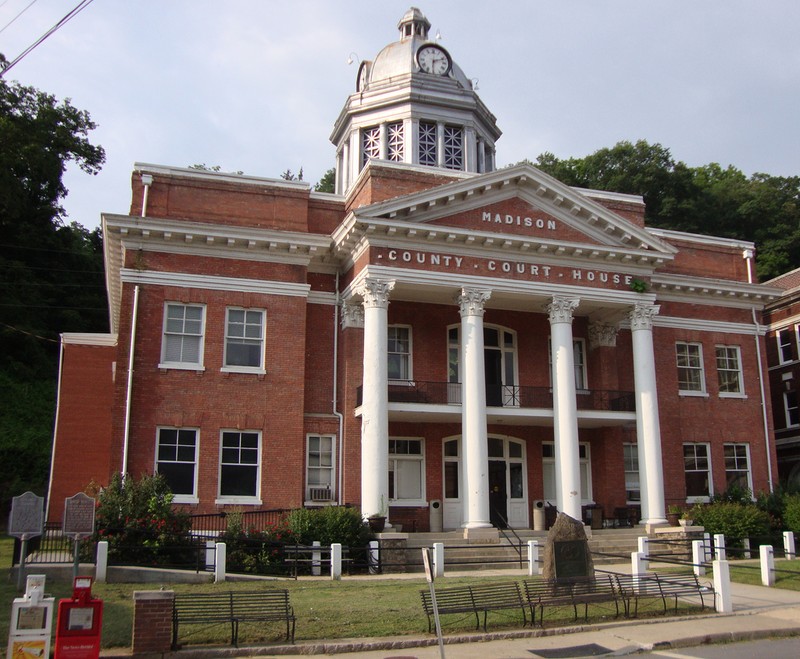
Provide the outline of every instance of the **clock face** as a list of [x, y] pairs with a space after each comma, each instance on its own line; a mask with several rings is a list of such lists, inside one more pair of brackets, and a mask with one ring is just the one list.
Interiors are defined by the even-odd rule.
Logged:
[[358, 72], [357, 76], [356, 91], [364, 91], [367, 85], [368, 76], [369, 70], [368, 62], [366, 60], [361, 62]]
[[417, 62], [420, 68], [424, 72], [442, 76], [447, 74], [451, 68], [451, 60], [449, 54], [442, 48], [436, 45], [422, 45], [417, 52]]

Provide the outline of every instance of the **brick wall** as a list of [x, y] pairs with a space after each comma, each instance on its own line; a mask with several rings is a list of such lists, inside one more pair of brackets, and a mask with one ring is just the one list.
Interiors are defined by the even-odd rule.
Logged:
[[174, 591], [133, 591], [134, 607], [132, 651], [133, 655], [144, 654], [159, 654], [169, 652], [171, 648], [172, 632], [172, 612], [174, 596]]

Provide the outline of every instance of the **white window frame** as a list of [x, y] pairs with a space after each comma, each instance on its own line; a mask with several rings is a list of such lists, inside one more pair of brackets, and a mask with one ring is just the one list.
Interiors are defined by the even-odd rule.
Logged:
[[[723, 444], [723, 451], [725, 471], [725, 477], [726, 489], [730, 488], [728, 473], [734, 473], [739, 474], [744, 471], [746, 474], [746, 486], [752, 495], [753, 490], [750, 451], [750, 444], [745, 442], [730, 442]], [[729, 468], [729, 459], [734, 461], [734, 468]], [[744, 469], [741, 468], [741, 460], [744, 460]], [[732, 455], [728, 455], [730, 449], [732, 449]], [[744, 449], [744, 455], [741, 454], [741, 449]]]
[[[388, 456], [389, 466], [389, 472], [394, 474], [394, 479], [395, 497], [389, 497], [389, 504], [396, 506], [427, 506], [426, 493], [426, 471], [425, 442], [423, 438], [419, 437], [389, 437], [389, 452]], [[397, 498], [396, 496], [398, 489], [398, 478], [402, 477], [402, 469], [397, 468], [398, 463], [408, 463], [412, 462], [418, 464], [420, 484], [420, 498]], [[408, 441], [419, 442], [420, 450], [420, 454], [397, 454], [392, 452], [393, 442], [401, 442]]]
[[431, 121], [421, 120], [418, 126], [418, 161], [420, 165], [436, 167], [438, 163], [438, 149], [437, 126], [436, 122]]
[[405, 127], [403, 121], [390, 123], [387, 126], [387, 152], [388, 160], [395, 162], [404, 162], [405, 146]]
[[[581, 506], [594, 504], [593, 495], [592, 474], [591, 463], [590, 444], [587, 442], [579, 442], [579, 467], [581, 486]], [[557, 488], [557, 482], [555, 470], [555, 442], [542, 442], [542, 454], [543, 486], [544, 488], [544, 473], [545, 469], [552, 468], [552, 480], [553, 488]], [[557, 503], [557, 491], [553, 492], [553, 497], [547, 497], [549, 493], [543, 490], [543, 496], [546, 501], [554, 505]], [[552, 457], [545, 457], [545, 447], [552, 447]]]
[[463, 126], [445, 125], [442, 128], [443, 160], [442, 165], [448, 169], [460, 171], [464, 169], [465, 158], [464, 137], [464, 130]]
[[[776, 339], [778, 362], [780, 364], [786, 364], [794, 362], [792, 346], [793, 342], [800, 347], [800, 339], [798, 338], [800, 326], [794, 325], [777, 330], [775, 337]], [[789, 353], [787, 358], [786, 352]]]
[[[625, 480], [626, 503], [630, 505], [641, 504], [641, 489], [640, 474], [638, 456], [638, 444], [634, 443], [623, 443], [623, 460]], [[627, 496], [630, 491], [635, 491], [639, 492], [639, 499], [632, 499]], [[628, 486], [634, 484], [635, 479], [635, 488]], [[635, 474], [635, 478], [630, 476], [631, 474]]]
[[365, 167], [369, 161], [380, 158], [381, 142], [381, 130], [380, 126], [370, 126], [372, 127], [363, 128], [361, 132], [361, 170]]
[[[413, 379], [413, 334], [411, 325], [392, 324], [387, 327], [387, 363], [392, 355], [398, 355], [401, 361], [405, 361], [407, 374], [406, 377], [396, 378], [389, 377], [389, 382], [407, 382]], [[403, 330], [407, 332], [407, 339], [408, 349], [406, 353], [389, 350], [392, 339], [392, 333], [398, 330]]]
[[[241, 373], [265, 374], [265, 353], [267, 316], [266, 309], [237, 307], [227, 307], [225, 315], [224, 348], [222, 372]], [[245, 318], [244, 326], [246, 328], [251, 325], [247, 320], [248, 315], [255, 313], [259, 314], [261, 319], [260, 325], [259, 350], [259, 364], [256, 366], [240, 365], [228, 365], [228, 348], [229, 340], [238, 343], [255, 343], [254, 337], [242, 336], [230, 336], [231, 312], [244, 312]]]
[[[588, 381], [587, 358], [586, 343], [584, 338], [573, 338], [573, 363], [576, 393], [589, 393]], [[552, 389], [553, 378], [552, 349], [552, 337], [548, 337], [548, 372], [550, 387]], [[579, 374], [583, 382], [578, 382]], [[580, 354], [581, 359], [578, 358]]]
[[[306, 435], [306, 501], [311, 504], [322, 503], [332, 503], [336, 501], [336, 434], [310, 433]], [[313, 438], [330, 441], [330, 465], [323, 464], [322, 456], [328, 452], [321, 449], [312, 453], [312, 443]], [[329, 472], [329, 484], [327, 488], [320, 482], [312, 483], [311, 474], [313, 470]], [[313, 464], [313, 453], [318, 453], [320, 457], [320, 464]], [[322, 498], [313, 495], [321, 494], [320, 490], [328, 490], [327, 498]], [[314, 490], [319, 490], [315, 494]]]
[[[687, 503], [697, 503], [708, 502], [714, 493], [714, 488], [711, 453], [711, 447], [709, 443], [699, 442], [685, 442], [682, 446], [684, 465], [684, 484], [686, 487], [686, 473], [706, 473], [708, 480], [708, 491], [706, 495], [690, 495], [687, 486], [686, 499]], [[687, 470], [686, 461], [687, 457], [686, 452], [686, 447], [693, 447], [693, 455], [695, 462], [697, 459], [697, 447], [705, 447], [705, 458], [707, 462], [707, 467], [705, 470], [696, 468]]]
[[[206, 316], [206, 306], [202, 304], [185, 303], [168, 301], [164, 303], [162, 331], [161, 358], [158, 367], [165, 369], [204, 370], [204, 347]], [[182, 342], [189, 338], [197, 340], [198, 361], [167, 360], [167, 344], [170, 339], [180, 337]], [[188, 308], [199, 309], [201, 312], [199, 333], [186, 331], [186, 312]], [[180, 308], [184, 311], [182, 319], [170, 318], [170, 308]], [[181, 332], [170, 327], [171, 321], [184, 323]], [[195, 318], [187, 322], [196, 322]]]
[[[785, 428], [792, 428], [800, 426], [800, 403], [797, 391], [792, 389], [793, 390], [783, 391], [783, 397], [785, 420], [786, 423]], [[794, 416], [796, 420], [793, 422], [792, 416]], [[793, 401], [789, 400], [793, 397]]]
[[[703, 355], [703, 347], [701, 343], [697, 342], [678, 341], [676, 344], [676, 364], [678, 376], [679, 395], [683, 396], [707, 396]], [[686, 369], [690, 372], [694, 372], [698, 373], [700, 377], [698, 389], [686, 389], [682, 387], [680, 374], [682, 369]], [[686, 347], [687, 349], [685, 356], [688, 360], [692, 360], [693, 356], [687, 348], [694, 348], [698, 349], [696, 355], [698, 362], [697, 364], [681, 364], [681, 360], [682, 356], [680, 352], [680, 347]]]
[[[200, 447], [200, 432], [198, 428], [190, 427], [158, 426], [156, 430], [156, 443], [154, 473], [163, 473], [158, 469], [161, 464], [169, 464], [182, 465], [191, 464], [193, 472], [192, 483], [192, 491], [188, 493], [173, 493], [173, 502], [179, 504], [195, 504], [199, 503], [197, 492], [198, 472], [198, 458]], [[175, 431], [176, 435], [175, 454], [175, 459], [161, 459], [162, 432]], [[193, 456], [191, 460], [181, 459], [180, 452], [180, 435], [190, 431], [194, 436]], [[173, 444], [164, 444], [165, 448], [171, 448]]]
[[[442, 448], [443, 463], [442, 468], [443, 499], [448, 502], [455, 502], [461, 500], [461, 493], [463, 486], [461, 471], [461, 440], [457, 438], [443, 439]], [[447, 497], [447, 464], [455, 464], [456, 468], [452, 472], [455, 476], [456, 481], [455, 484], [458, 494], [454, 497]], [[456, 446], [456, 455], [447, 455], [447, 445]]]
[[[261, 471], [262, 449], [262, 431], [254, 430], [222, 429], [219, 436], [220, 437], [218, 467], [218, 497], [215, 503], [222, 504], [240, 504], [261, 505]], [[226, 465], [231, 466], [252, 466], [256, 470], [255, 481], [256, 487], [253, 495], [222, 495], [223, 470]], [[226, 434], [239, 434], [239, 448], [241, 452], [241, 435], [250, 434], [256, 435], [257, 440], [256, 455], [256, 462], [223, 462], [225, 449], [224, 440]], [[253, 450], [248, 447], [243, 450], [249, 451]]]
[[[722, 398], [745, 398], [744, 381], [740, 346], [736, 345], [725, 345], [719, 344], [715, 346], [715, 353], [716, 365], [718, 376], [719, 396]], [[738, 387], [738, 391], [722, 391], [723, 386], [722, 373], [735, 373], [737, 378]], [[723, 360], [723, 367], [721, 367], [720, 361], [721, 357]], [[735, 367], [730, 367], [730, 363], [735, 363]], [[721, 356], [720, 353], [721, 349], [725, 354]]]

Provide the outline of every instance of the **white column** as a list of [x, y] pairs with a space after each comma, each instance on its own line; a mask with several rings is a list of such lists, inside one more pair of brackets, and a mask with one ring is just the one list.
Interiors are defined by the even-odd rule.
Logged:
[[488, 446], [486, 411], [486, 401], [483, 326], [484, 305], [491, 295], [489, 290], [464, 288], [456, 300], [460, 306], [461, 321], [461, 339], [463, 360], [462, 397], [462, 445], [463, 461], [462, 472], [464, 479], [462, 494], [464, 501], [463, 527], [468, 529], [492, 527], [489, 517]]
[[419, 119], [406, 118], [404, 121], [404, 143], [403, 162], [411, 164], [418, 163], [419, 123]]
[[551, 328], [551, 345], [553, 381], [554, 431], [557, 501], [558, 510], [577, 520], [581, 521], [580, 460], [578, 434], [572, 322], [573, 312], [580, 302], [577, 298], [566, 298], [556, 296], [547, 307]]
[[438, 167], [444, 167], [444, 123], [440, 122], [437, 122], [437, 129], [436, 133], [437, 145], [436, 154]]
[[634, 370], [636, 405], [637, 447], [639, 461], [642, 516], [642, 523], [666, 523], [662, 458], [656, 377], [652, 329], [654, 316], [659, 312], [659, 306], [647, 303], [637, 303], [630, 314]]
[[373, 279], [366, 279], [356, 291], [363, 298], [364, 316], [363, 390], [361, 410], [361, 512], [364, 517], [376, 514], [388, 515], [388, 368], [387, 363], [388, 319], [388, 297], [396, 282]]
[[379, 155], [380, 159], [384, 160], [388, 160], [388, 124], [384, 122], [379, 125]]

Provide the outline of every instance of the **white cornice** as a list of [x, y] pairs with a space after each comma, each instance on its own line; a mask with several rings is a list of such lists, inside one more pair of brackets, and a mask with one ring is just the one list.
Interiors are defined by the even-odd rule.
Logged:
[[288, 190], [301, 191], [309, 191], [311, 187], [309, 182], [301, 181], [288, 181], [284, 179], [278, 179], [223, 172], [218, 172], [145, 163], [134, 163], [134, 171], [140, 174], [144, 173], [153, 175], [154, 177], [161, 176], [189, 178], [206, 181], [233, 183], [241, 185], [250, 185], [262, 187], [266, 186]]
[[308, 294], [308, 304], [333, 305], [337, 305], [337, 295], [334, 293], [319, 291], [310, 291]]
[[648, 232], [655, 236], [668, 240], [672, 239], [712, 246], [723, 247], [743, 250], [755, 248], [755, 244], [748, 241], [698, 234], [655, 228], [647, 228]]
[[[706, 319], [683, 318], [679, 317], [661, 316], [659, 315], [654, 317], [653, 322], [654, 326], [658, 327], [717, 333], [735, 334], [739, 334], [752, 336], [756, 335], [763, 336], [766, 332], [766, 327], [762, 325], [756, 325], [749, 323], [738, 323], [718, 321]], [[626, 322], [621, 325], [629, 329], [630, 323]]]
[[66, 332], [60, 334], [62, 344], [69, 345], [85, 345], [92, 346], [113, 347], [117, 345], [118, 339], [117, 334], [94, 333], [72, 333]]
[[659, 300], [739, 308], [753, 308], [760, 309], [780, 295], [780, 289], [745, 282], [659, 273], [655, 273], [651, 280], [651, 291], [657, 294]]
[[128, 269], [123, 269], [120, 274], [120, 281], [136, 284], [168, 286], [184, 288], [245, 292], [261, 294], [300, 297], [308, 297], [310, 285], [291, 282], [271, 281], [170, 272], [162, 272], [149, 270], [143, 271]]

